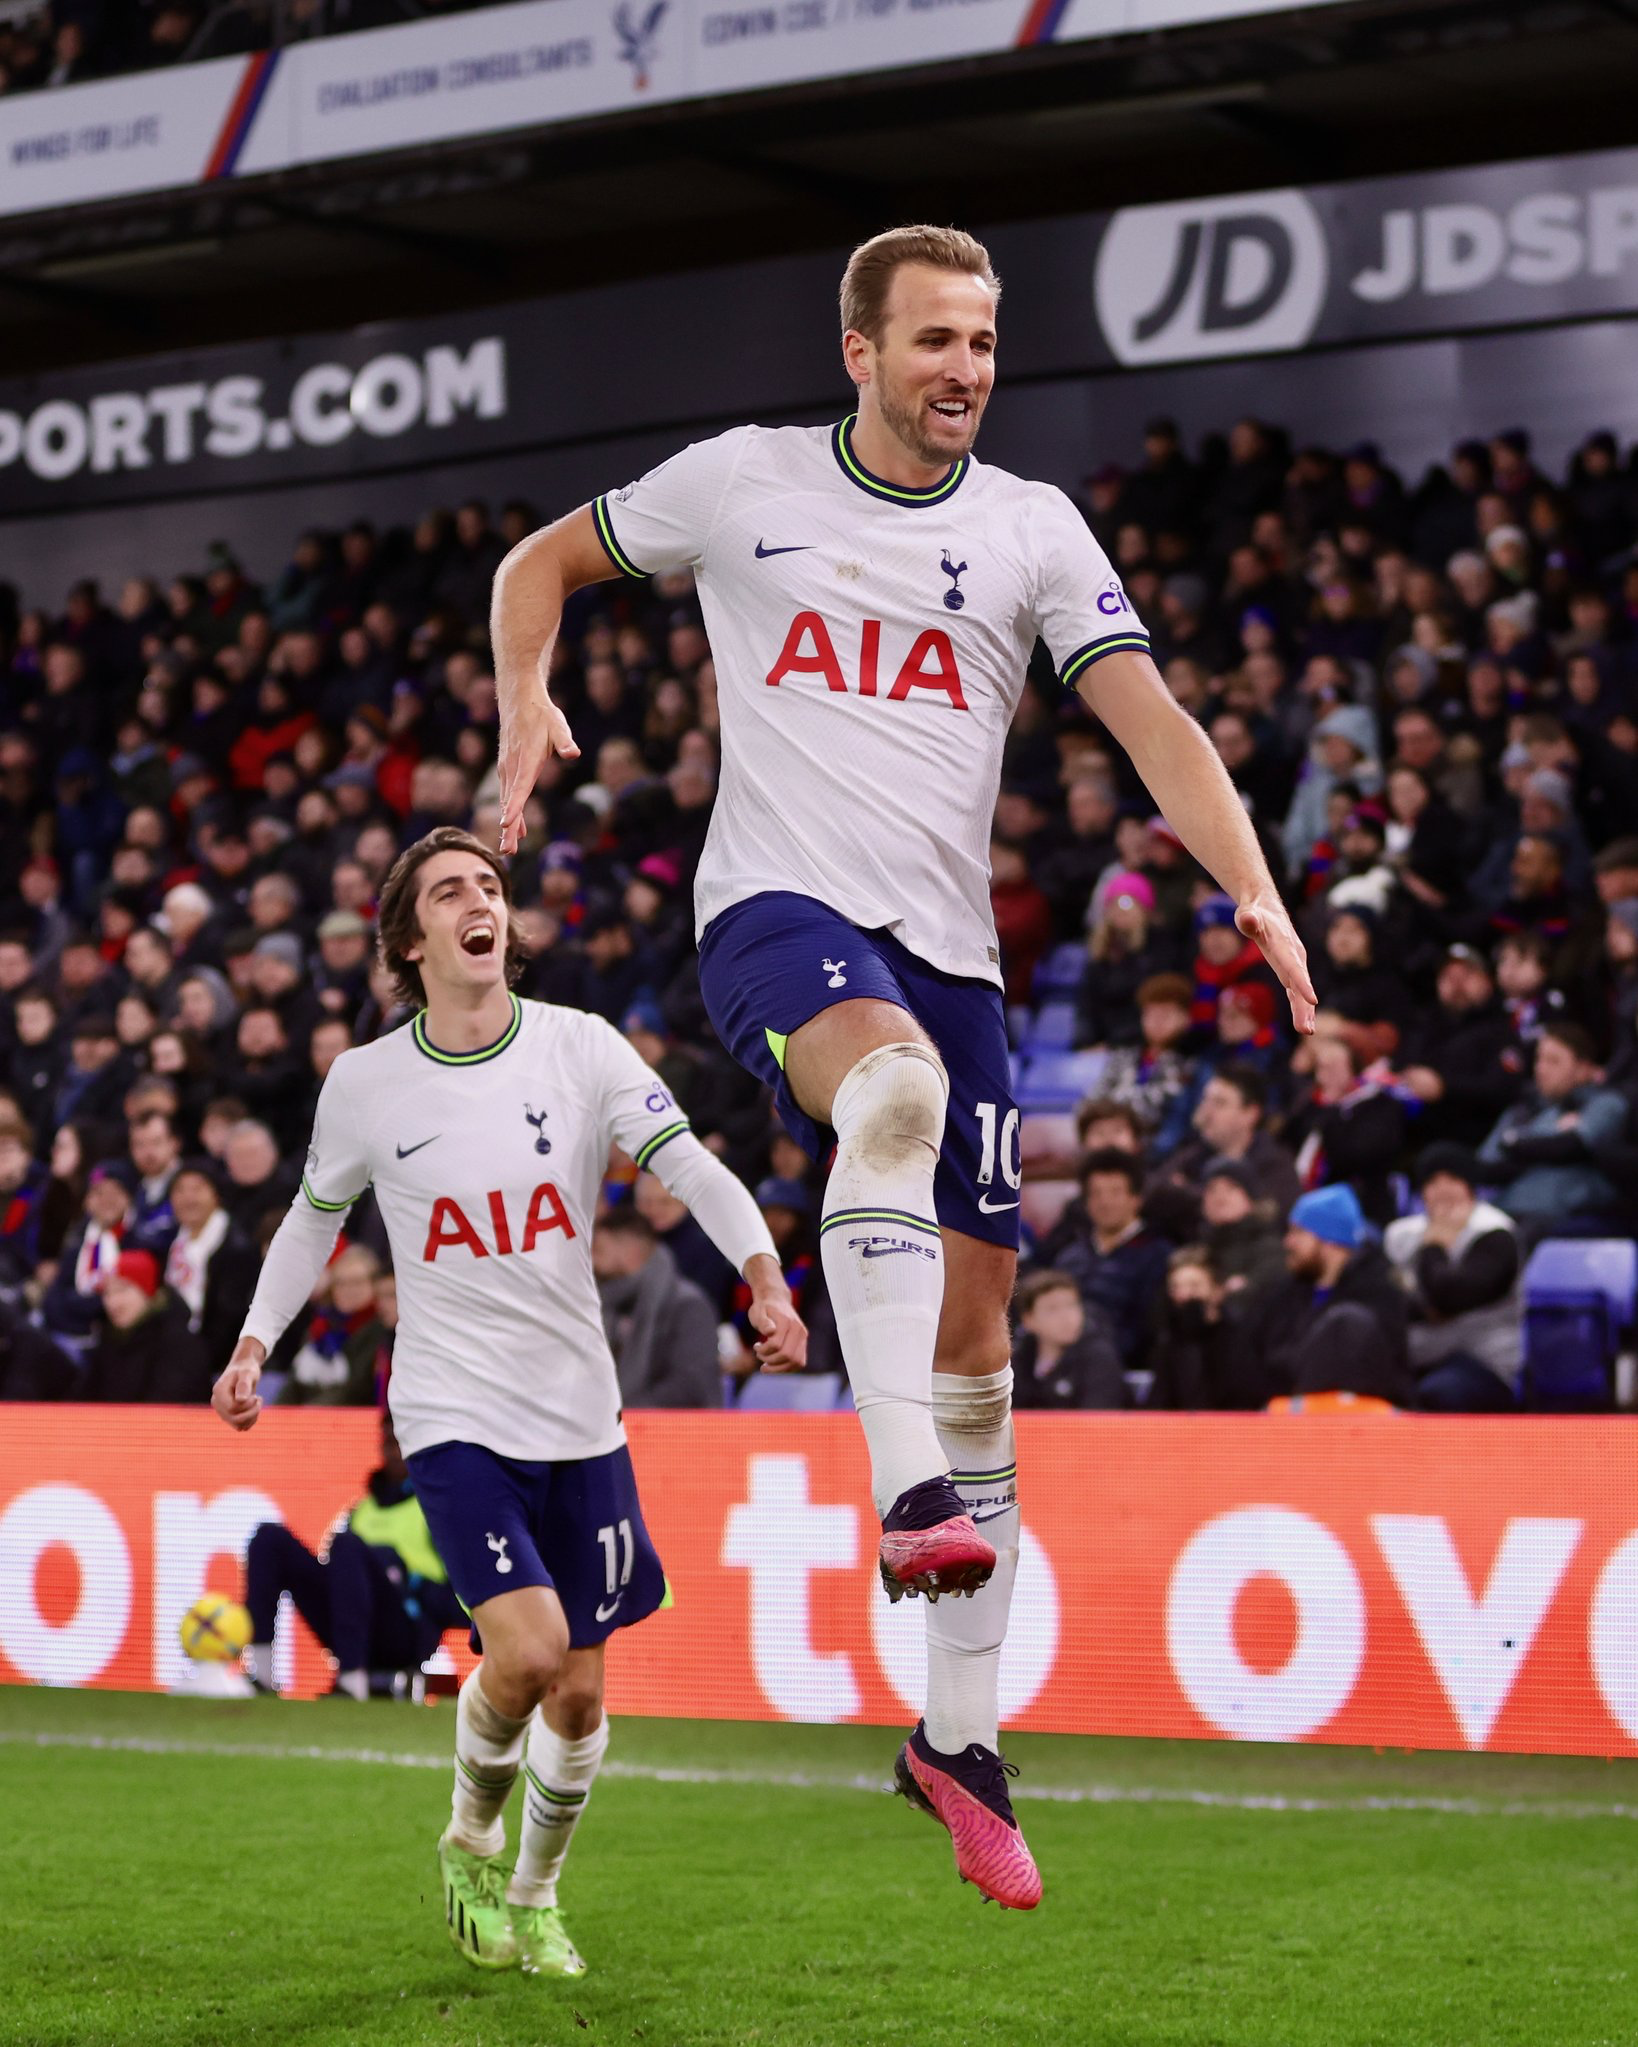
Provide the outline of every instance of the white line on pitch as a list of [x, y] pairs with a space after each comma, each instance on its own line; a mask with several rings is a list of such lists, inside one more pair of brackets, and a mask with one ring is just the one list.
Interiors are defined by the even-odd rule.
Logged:
[[[1088, 1805], [1179, 1805], [1244, 1812], [1315, 1814], [1416, 1813], [1482, 1818], [1613, 1819], [1638, 1820], [1638, 1806], [1622, 1803], [1562, 1801], [1506, 1801], [1403, 1795], [1368, 1795], [1330, 1798], [1279, 1794], [1233, 1793], [1176, 1787], [1105, 1785], [1065, 1786], [1016, 1784], [1010, 1792], [1014, 1800]], [[120, 1753], [334, 1763], [448, 1771], [451, 1759], [412, 1752], [265, 1743], [244, 1744], [0, 1730], [0, 1746]], [[698, 1786], [739, 1785], [761, 1788], [882, 1793], [892, 1788], [885, 1779], [868, 1774], [834, 1775], [683, 1768], [615, 1761], [604, 1764], [602, 1774], [614, 1778]]]

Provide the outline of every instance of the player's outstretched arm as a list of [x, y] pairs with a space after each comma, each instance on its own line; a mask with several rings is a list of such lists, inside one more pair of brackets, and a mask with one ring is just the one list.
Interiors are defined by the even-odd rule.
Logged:
[[1309, 975], [1305, 950], [1291, 922], [1239, 796], [1204, 730], [1174, 700], [1149, 654], [1125, 651], [1108, 655], [1087, 669], [1078, 687], [1085, 701], [1128, 753], [1155, 802], [1189, 850], [1237, 903], [1237, 928], [1256, 943], [1287, 992], [1294, 1026], [1304, 1036], [1313, 1033], [1317, 999]]
[[659, 1151], [650, 1167], [670, 1193], [686, 1204], [708, 1236], [751, 1287], [752, 1297], [747, 1316], [759, 1339], [752, 1349], [763, 1369], [776, 1372], [802, 1370], [807, 1358], [807, 1330], [794, 1306], [766, 1221], [743, 1183], [690, 1132], [682, 1132]]
[[211, 1405], [230, 1426], [243, 1432], [253, 1426], [263, 1408], [257, 1385], [269, 1350], [307, 1303], [329, 1259], [343, 1219], [343, 1212], [316, 1208], [303, 1191], [298, 1191], [268, 1250], [246, 1320], [229, 1362], [213, 1386]]
[[576, 759], [580, 753], [562, 711], [551, 699], [547, 681], [564, 602], [575, 590], [619, 573], [598, 536], [591, 508], [587, 505], [531, 535], [511, 550], [497, 570], [492, 590], [491, 631], [500, 719], [499, 776], [502, 809], [500, 851], [509, 854], [521, 843], [524, 807], [545, 761], [554, 754]]

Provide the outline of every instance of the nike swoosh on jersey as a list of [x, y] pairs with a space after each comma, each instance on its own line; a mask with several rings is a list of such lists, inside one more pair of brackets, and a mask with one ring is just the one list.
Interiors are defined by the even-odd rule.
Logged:
[[801, 544], [790, 546], [766, 547], [759, 538], [755, 551], [756, 559], [765, 559], [788, 552], [801, 551], [811, 551], [816, 544]]
[[866, 1258], [877, 1258], [884, 1256], [918, 1251], [921, 1247], [905, 1243], [873, 1248], [867, 1246], [862, 1249], [862, 1255]]
[[595, 1610], [596, 1620], [600, 1623], [606, 1622], [612, 1618], [622, 1603], [623, 1597], [623, 1592], [606, 1605], [600, 1603]]
[[436, 1133], [431, 1137], [405, 1149], [401, 1144], [396, 1147], [396, 1155], [399, 1160], [404, 1159], [435, 1141], [441, 1133]]
[[981, 1213], [992, 1214], [1006, 1211], [1020, 1206], [1020, 1200], [1015, 1200], [1003, 1203], [992, 1203], [987, 1195], [981, 1195], [977, 1204]]

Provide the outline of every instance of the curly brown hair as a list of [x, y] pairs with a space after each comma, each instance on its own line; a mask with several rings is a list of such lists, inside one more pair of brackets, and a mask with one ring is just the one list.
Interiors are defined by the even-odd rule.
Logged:
[[417, 914], [418, 874], [427, 861], [444, 851], [473, 854], [489, 866], [499, 881], [506, 912], [505, 972], [508, 985], [516, 983], [527, 960], [527, 948], [511, 902], [508, 873], [499, 855], [471, 833], [456, 826], [438, 826], [400, 853], [388, 874], [379, 898], [377, 938], [379, 957], [392, 978], [395, 993], [400, 1000], [423, 1008], [427, 999], [419, 964], [405, 957], [408, 949], [424, 937]]

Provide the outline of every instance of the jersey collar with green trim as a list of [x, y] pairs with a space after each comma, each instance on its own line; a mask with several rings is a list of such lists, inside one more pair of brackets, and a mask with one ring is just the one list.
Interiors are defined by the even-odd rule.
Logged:
[[518, 996], [511, 994], [512, 1020], [503, 1034], [489, 1045], [466, 1053], [452, 1053], [435, 1046], [426, 1033], [426, 1011], [418, 1012], [410, 1027], [413, 1041], [417, 1049], [426, 1057], [444, 1066], [469, 1067], [497, 1057], [512, 1043], [521, 1028], [522, 1006]]
[[878, 499], [911, 507], [941, 503], [958, 489], [970, 466], [970, 455], [960, 456], [937, 484], [919, 490], [893, 484], [865, 469], [854, 454], [851, 446], [852, 430], [857, 417], [856, 413], [841, 421], [833, 430], [831, 440], [832, 450], [839, 467], [851, 483]]

